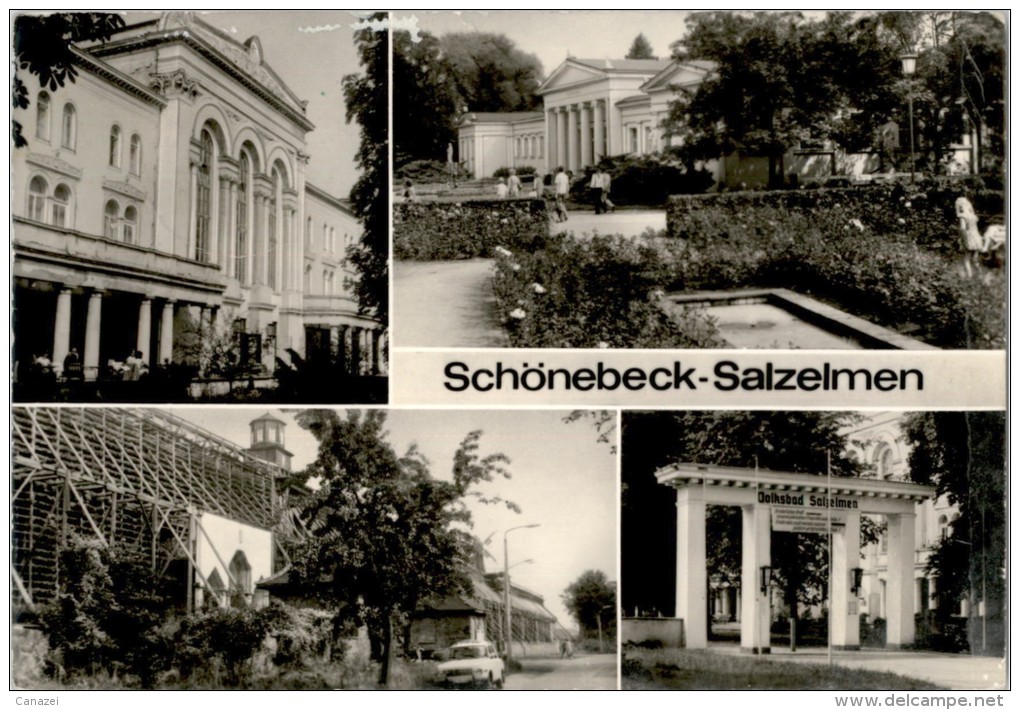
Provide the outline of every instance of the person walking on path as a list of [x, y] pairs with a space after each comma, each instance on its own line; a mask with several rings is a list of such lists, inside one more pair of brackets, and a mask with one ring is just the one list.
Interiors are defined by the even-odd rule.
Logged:
[[516, 174], [516, 170], [512, 168], [509, 171], [509, 176], [507, 180], [508, 197], [512, 199], [520, 197], [521, 187], [521, 180]]
[[559, 166], [555, 175], [556, 215], [558, 222], [564, 222], [568, 220], [568, 216], [566, 206], [566, 199], [569, 192], [570, 181], [563, 167]]
[[505, 178], [500, 177], [496, 186], [496, 193], [497, 199], [503, 200], [507, 199], [508, 195], [508, 187], [504, 179]]
[[611, 212], [615, 211], [615, 204], [610, 200], [611, 178], [610, 174], [603, 168], [599, 168], [598, 173], [601, 178], [601, 199], [603, 212]]
[[589, 198], [594, 206], [595, 214], [598, 215], [605, 211], [604, 200], [604, 188], [602, 172], [597, 168], [592, 174], [589, 184]]

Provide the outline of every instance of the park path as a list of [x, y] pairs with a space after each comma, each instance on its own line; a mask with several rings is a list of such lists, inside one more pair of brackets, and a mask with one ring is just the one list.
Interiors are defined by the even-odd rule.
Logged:
[[522, 670], [507, 676], [505, 686], [509, 690], [615, 690], [617, 686], [617, 656], [613, 654], [594, 654], [592, 655], [577, 655], [570, 659], [550, 658], [538, 658], [514, 659], [521, 662]]
[[465, 260], [435, 262], [395, 261], [393, 270], [394, 302], [391, 312], [394, 345], [398, 347], [506, 347], [506, 341], [495, 311], [496, 303], [492, 288], [492, 259], [469, 259]]
[[[395, 260], [393, 266], [393, 285], [392, 330], [395, 347], [508, 347], [500, 323], [491, 284], [493, 259], [477, 259], [425, 262]], [[656, 229], [665, 229], [665, 210], [632, 210], [596, 216], [593, 211], [575, 211], [570, 213], [568, 222], [551, 224], [553, 233], [572, 231], [579, 236], [589, 236], [596, 231], [601, 234], [618, 233], [631, 237], [639, 235], [649, 227]]]

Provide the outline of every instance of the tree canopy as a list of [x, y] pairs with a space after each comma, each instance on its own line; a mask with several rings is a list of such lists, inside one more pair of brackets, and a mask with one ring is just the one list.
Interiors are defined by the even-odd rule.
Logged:
[[373, 26], [387, 17], [386, 13], [377, 13], [366, 21], [366, 26], [356, 31], [354, 38], [364, 73], [346, 75], [342, 82], [348, 123], [355, 119], [361, 127], [359, 148], [356, 161], [361, 173], [350, 194], [354, 210], [361, 221], [363, 229], [362, 239], [348, 248], [348, 256], [360, 276], [353, 284], [361, 312], [371, 314], [384, 323], [388, 323], [388, 283], [389, 230], [388, 197], [389, 175], [388, 136], [388, 101], [389, 67], [388, 30]]
[[431, 475], [428, 462], [413, 446], [401, 457], [387, 441], [384, 429], [386, 414], [383, 410], [348, 411], [345, 417], [334, 410], [306, 410], [297, 415], [298, 424], [312, 433], [318, 441], [317, 459], [304, 470], [305, 479], [317, 479], [320, 486], [302, 509], [301, 516], [309, 533], [294, 555], [294, 570], [298, 580], [318, 590], [321, 600], [341, 616], [367, 625], [375, 659], [380, 660], [380, 684], [386, 684], [394, 629], [407, 633], [410, 614], [425, 604], [469, 588], [466, 573], [475, 543], [470, 534], [472, 515], [465, 501], [472, 498], [484, 503], [500, 504], [516, 511], [518, 506], [497, 496], [486, 496], [477, 486], [510, 476], [507, 457], [501, 454], [479, 455], [480, 431], [469, 432], [454, 455], [451, 480], [438, 480]]
[[576, 620], [584, 636], [591, 636], [601, 627], [605, 632], [610, 624], [615, 622], [616, 596], [616, 588], [603, 571], [590, 569], [585, 571], [567, 587], [562, 596], [564, 605]]
[[658, 59], [651, 45], [643, 33], [639, 33], [633, 41], [625, 57], [627, 59]]
[[440, 38], [440, 44], [443, 55], [450, 68], [453, 81], [463, 107], [470, 111], [489, 112], [505, 112], [538, 110], [541, 106], [541, 98], [535, 94], [543, 75], [542, 65], [537, 56], [518, 49], [513, 41], [504, 34], [481, 32], [448, 33]]

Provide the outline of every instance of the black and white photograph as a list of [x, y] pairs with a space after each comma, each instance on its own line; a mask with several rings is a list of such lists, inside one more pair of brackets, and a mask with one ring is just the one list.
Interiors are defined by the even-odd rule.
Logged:
[[12, 491], [12, 682], [15, 687], [40, 690], [77, 689], [607, 689], [617, 689], [617, 469], [615, 412], [385, 410], [68, 407], [15, 407]]
[[1009, 687], [1006, 661], [1007, 539], [1005, 411], [943, 412], [624, 411], [622, 415], [621, 622], [622, 689], [745, 690], [1001, 690]]
[[887, 349], [1003, 349], [1005, 341], [1005, 13], [958, 11], [685, 12], [681, 11], [439, 11], [415, 13], [418, 30], [394, 32], [393, 170], [395, 347]]
[[388, 39], [379, 18], [342, 12], [250, 12], [25, 13], [13, 17], [12, 205], [13, 289], [13, 392], [21, 402], [259, 402], [383, 403], [387, 401], [388, 202], [373, 197], [387, 180], [386, 128]]

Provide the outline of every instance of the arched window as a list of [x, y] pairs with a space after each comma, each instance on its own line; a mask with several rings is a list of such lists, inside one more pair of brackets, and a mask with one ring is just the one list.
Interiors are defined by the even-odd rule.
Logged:
[[58, 184], [54, 191], [52, 203], [51, 222], [54, 226], [61, 227], [67, 226], [67, 214], [70, 201], [70, 190], [65, 184]]
[[42, 223], [45, 219], [45, 212], [46, 198], [48, 186], [45, 179], [40, 176], [36, 176], [30, 182], [29, 189], [28, 218]]
[[109, 165], [113, 167], [119, 168], [121, 163], [120, 150], [120, 143], [121, 129], [117, 124], [112, 126], [109, 138]]
[[330, 227], [330, 251], [335, 253], [337, 249], [336, 238], [336, 232], [334, 227]]
[[304, 294], [310, 294], [311, 290], [311, 278], [312, 266], [309, 264], [305, 266], [303, 277], [303, 290], [302, 288]]
[[200, 163], [197, 169], [196, 217], [195, 234], [195, 260], [201, 262], [209, 262], [211, 203], [211, 182], [213, 155], [213, 143], [212, 138], [208, 131], [202, 131], [200, 141]]
[[888, 479], [892, 476], [892, 472], [894, 453], [891, 447], [885, 443], [881, 443], [878, 447], [874, 455], [874, 461], [876, 468], [877, 477], [881, 479]]
[[236, 226], [235, 243], [235, 275], [243, 285], [247, 280], [247, 254], [248, 214], [248, 195], [251, 189], [251, 164], [247, 153], [242, 153], [240, 164], [240, 180], [237, 191], [237, 201], [235, 207], [236, 214], [235, 221]]
[[42, 140], [49, 141], [50, 137], [50, 107], [51, 103], [49, 94], [45, 91], [38, 93], [37, 102], [36, 131], [36, 137]]
[[141, 170], [141, 157], [142, 149], [140, 136], [137, 134], [133, 134], [130, 141], [129, 158], [130, 166], [130, 173], [136, 176], [140, 176]]
[[236, 589], [245, 594], [251, 593], [251, 567], [243, 551], [238, 550], [233, 557], [229, 565], [229, 569], [230, 575], [236, 584]]
[[312, 236], [313, 230], [313, 221], [311, 217], [308, 217], [306, 221], [304, 239], [305, 250], [310, 249], [311, 245]]
[[322, 238], [321, 249], [325, 252], [328, 248], [328, 225], [323, 224], [322, 231]]
[[109, 239], [117, 239], [117, 235], [119, 223], [119, 206], [115, 200], [110, 200], [105, 204], [104, 215], [104, 236]]
[[63, 108], [62, 129], [62, 147], [71, 150], [76, 149], [76, 111], [74, 107], [71, 103], [66, 103]]
[[938, 518], [939, 540], [946, 540], [950, 535], [949, 521], [947, 515], [940, 515]]
[[136, 244], [137, 223], [138, 221], [137, 211], [134, 206], [128, 206], [124, 212], [122, 229], [123, 241], [128, 244]]
[[323, 295], [328, 295], [327, 291], [328, 279], [328, 272], [324, 269], [322, 272], [322, 291]]

